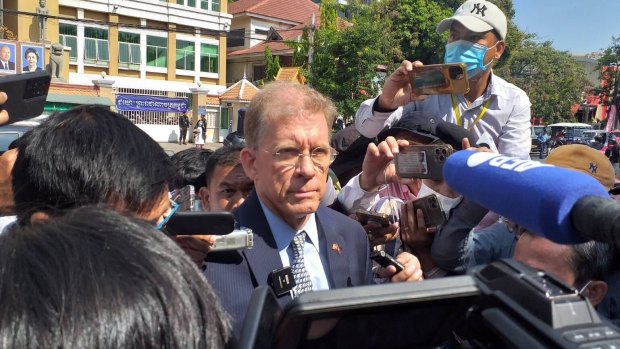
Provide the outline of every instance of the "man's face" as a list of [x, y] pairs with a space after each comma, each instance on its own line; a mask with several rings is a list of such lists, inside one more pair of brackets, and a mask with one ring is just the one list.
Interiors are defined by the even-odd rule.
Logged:
[[216, 212], [231, 211], [241, 205], [254, 188], [254, 184], [252, 180], [246, 176], [242, 166], [240, 164], [233, 166], [219, 165], [214, 169], [211, 180], [208, 186], [200, 189], [199, 193], [203, 205], [203, 209], [208, 212]]
[[513, 258], [531, 267], [545, 271], [546, 273], [553, 274], [569, 285], [574, 285], [575, 279], [574, 273], [571, 269], [571, 264], [569, 263], [571, 252], [569, 245], [560, 245], [541, 237], [525, 231], [520, 237], [516, 244], [515, 251]]
[[450, 43], [459, 40], [464, 40], [485, 46], [489, 48], [485, 54], [484, 63], [486, 64], [495, 58], [496, 60], [500, 58], [505, 49], [505, 45], [504, 41], [498, 41], [498, 39], [491, 31], [482, 33], [478, 32], [472, 32], [460, 23], [455, 21], [451, 26], [450, 31], [450, 35], [447, 42]]
[[1, 60], [6, 62], [10, 60], [10, 50], [8, 47], [4, 46], [0, 48], [0, 58]]
[[[303, 111], [304, 115], [285, 117], [269, 122], [265, 126], [266, 131], [259, 143], [257, 149], [243, 148], [241, 158], [246, 174], [255, 181], [256, 191], [263, 203], [274, 213], [293, 227], [298, 227], [304, 224], [310, 214], [314, 213], [317, 209], [326, 187], [329, 159], [323, 164], [315, 164], [309, 155], [316, 148], [330, 149], [329, 142], [329, 129], [323, 112], [312, 114]], [[301, 153], [307, 156], [297, 157], [294, 166], [285, 165], [273, 154], [277, 152]]]

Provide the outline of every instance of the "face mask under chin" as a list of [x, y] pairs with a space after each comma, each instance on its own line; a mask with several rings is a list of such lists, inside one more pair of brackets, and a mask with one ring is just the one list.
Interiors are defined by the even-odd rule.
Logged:
[[472, 79], [481, 73], [487, 70], [489, 66], [493, 63], [495, 59], [493, 59], [488, 63], [484, 65], [484, 58], [487, 51], [497, 45], [499, 41], [490, 47], [464, 40], [458, 40], [447, 44], [445, 50], [444, 63], [448, 64], [453, 63], [464, 63], [467, 68], [468, 79]]
[[462, 195], [455, 198], [451, 198], [441, 194], [435, 191], [429, 187], [423, 182], [417, 196], [419, 198], [434, 194], [436, 195], [447, 218], [449, 215], [450, 211], [460, 203], [462, 199]]

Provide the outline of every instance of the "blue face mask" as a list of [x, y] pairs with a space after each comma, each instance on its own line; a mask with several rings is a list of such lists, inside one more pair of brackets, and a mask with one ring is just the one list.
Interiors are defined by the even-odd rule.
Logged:
[[457, 40], [446, 45], [445, 50], [444, 63], [448, 64], [451, 63], [456, 63], [463, 62], [467, 67], [468, 78], [470, 79], [482, 72], [486, 71], [488, 66], [493, 62], [493, 60], [485, 65], [484, 62], [484, 57], [489, 48], [483, 45], [464, 40]]

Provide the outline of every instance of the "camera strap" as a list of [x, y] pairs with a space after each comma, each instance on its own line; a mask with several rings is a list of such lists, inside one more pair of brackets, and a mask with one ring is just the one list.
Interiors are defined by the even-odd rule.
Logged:
[[[457, 103], [457, 101], [455, 95], [451, 95], [453, 108], [454, 113], [455, 113], [457, 124], [464, 127], [462, 118], [461, 117], [460, 109]], [[486, 113], [489, 105], [490, 103], [491, 98], [488, 98], [486, 102], [484, 104], [482, 108], [481, 112], [471, 125], [467, 128], [470, 132], [476, 124], [481, 120]]]

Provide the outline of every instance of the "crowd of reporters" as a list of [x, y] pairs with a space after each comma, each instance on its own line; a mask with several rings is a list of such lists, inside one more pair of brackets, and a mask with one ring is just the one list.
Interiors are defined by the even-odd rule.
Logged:
[[[535, 168], [525, 160], [531, 147], [525, 117], [529, 118], [529, 102], [523, 91], [493, 75], [490, 66], [505, 50], [506, 20], [490, 2], [469, 0], [452, 16], [439, 24], [438, 31], [451, 31], [449, 44], [471, 40], [472, 26], [484, 35], [475, 37], [486, 47], [472, 73], [471, 92], [451, 101], [449, 95], [433, 96], [426, 101], [410, 94], [404, 76], [420, 62], [406, 62], [389, 78], [381, 96], [363, 103], [354, 123], [329, 137], [336, 117], [334, 103], [311, 88], [290, 83], [270, 83], [252, 100], [244, 121], [246, 146], [232, 145], [215, 150], [189, 149], [169, 157], [155, 141], [124, 117], [99, 106], [81, 106], [52, 116], [11, 144], [10, 149], [0, 157], [0, 210], [6, 218], [0, 238], [0, 346], [9, 348], [40, 347], [218, 348], [235, 345], [252, 291], [283, 271], [297, 280], [291, 288], [275, 290], [282, 306], [306, 292], [393, 282], [417, 282], [466, 273], [468, 269], [508, 257], [553, 274], [588, 299], [604, 317], [619, 322], [617, 236], [574, 244], [559, 244], [553, 231], [532, 231], [530, 219], [510, 219], [512, 210], [525, 211], [527, 207], [510, 207], [509, 189], [498, 184], [496, 195], [507, 204], [497, 208], [483, 205], [474, 197], [463, 196], [441, 172], [406, 178], [393, 162], [406, 147], [416, 145], [424, 149], [449, 149], [468, 154], [501, 152], [515, 157], [505, 160]], [[185, 211], [233, 212], [238, 225], [253, 230], [253, 246], [225, 251], [210, 251], [217, 238], [206, 225], [202, 234], [167, 236], [164, 224], [177, 212]], [[602, 153], [583, 145], [565, 145], [554, 150], [541, 165], [575, 172], [599, 186], [591, 195], [617, 191], [614, 167]], [[417, 203], [428, 196], [437, 201], [442, 220], [435, 225]], [[368, 257], [374, 251], [383, 251], [393, 257], [391, 264], [376, 263]], [[493, 185], [493, 178], [480, 178], [473, 188]], [[487, 5], [491, 20], [474, 10]], [[570, 192], [579, 181], [551, 193]], [[551, 219], [531, 211], [532, 221]], [[550, 194], [533, 190], [531, 198]], [[595, 223], [604, 226], [605, 216]]]

